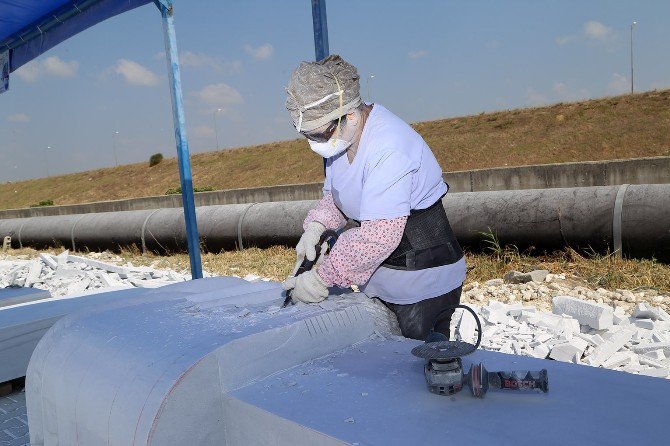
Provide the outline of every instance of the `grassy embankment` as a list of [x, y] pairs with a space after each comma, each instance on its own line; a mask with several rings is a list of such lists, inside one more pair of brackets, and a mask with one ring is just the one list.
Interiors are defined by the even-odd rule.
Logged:
[[[433, 150], [444, 171], [449, 171], [506, 166], [670, 155], [670, 89], [644, 93], [536, 108], [521, 109], [439, 120], [414, 124], [415, 129], [423, 136]], [[161, 194], [179, 184], [175, 157], [149, 168], [148, 162], [0, 185], [0, 209], [20, 208], [51, 199], [56, 205], [120, 199]], [[192, 155], [192, 166], [195, 185], [226, 189], [321, 181], [322, 165], [317, 155], [312, 154], [303, 138], [231, 150]], [[162, 153], [170, 155], [174, 148], [165, 148]]]

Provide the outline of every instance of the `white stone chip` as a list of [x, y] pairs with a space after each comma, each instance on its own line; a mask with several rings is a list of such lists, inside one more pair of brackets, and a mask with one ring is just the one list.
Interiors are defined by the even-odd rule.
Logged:
[[40, 261], [32, 261], [30, 264], [29, 271], [24, 284], [25, 287], [31, 287], [34, 283], [38, 281], [42, 271], [42, 265]]
[[552, 359], [567, 362], [577, 363], [580, 359], [580, 357], [583, 351], [580, 350], [569, 342], [559, 344], [555, 345], [551, 350], [549, 357]]
[[63, 266], [68, 262], [69, 250], [65, 250], [60, 254], [56, 257], [56, 259], [58, 267], [62, 267]]
[[553, 314], [566, 314], [578, 320], [580, 324], [587, 325], [596, 329], [607, 329], [613, 325], [613, 309], [607, 305], [590, 302], [582, 300], [569, 296], [557, 296], [553, 298]]
[[632, 337], [634, 333], [634, 330], [622, 328], [617, 332], [612, 334], [611, 338], [594, 349], [593, 353], [587, 358], [587, 362], [594, 366], [600, 366], [627, 343]]
[[665, 321], [670, 322], [670, 315], [661, 308], [652, 306], [645, 302], [643, 302], [636, 305], [633, 311], [633, 317], [640, 319], [648, 319]]
[[45, 263], [46, 267], [47, 266], [53, 270], [57, 269], [58, 265], [58, 262], [49, 254], [44, 253], [40, 253], [39, 256], [40, 260]]
[[660, 368], [648, 368], [640, 369], [639, 374], [652, 377], [663, 378], [667, 378], [670, 373], [670, 369], [667, 367], [664, 367]]
[[646, 352], [642, 355], [644, 356], [654, 360], [661, 361], [666, 360], [666, 356], [661, 348], [656, 350], [654, 350]]
[[257, 282], [261, 280], [262, 279], [261, 276], [256, 275], [252, 274], [249, 274], [242, 278], [245, 280], [249, 282]]
[[655, 360], [644, 355], [638, 356], [639, 363], [652, 367], [657, 368], [664, 368], [665, 366], [661, 361]]
[[543, 344], [540, 344], [536, 346], [531, 350], [531, 356], [535, 357], [536, 358], [545, 359], [549, 353], [550, 351], [549, 347]]
[[[128, 269], [125, 267], [123, 267], [83, 257], [71, 255], [68, 255], [67, 259], [71, 262], [76, 263], [82, 263], [89, 266], [106, 271], [116, 273], [122, 278], [127, 278], [128, 274]], [[127, 277], [122, 277], [125, 275]]]
[[476, 338], [476, 322], [473, 316], [468, 312], [464, 312], [460, 320], [458, 327], [458, 334], [461, 340], [467, 342], [474, 342]]
[[621, 352], [617, 352], [612, 355], [608, 360], [603, 363], [603, 367], [612, 369], [623, 366], [631, 362], [631, 361], [634, 356], [633, 352], [627, 351], [623, 351]]
[[666, 357], [670, 355], [670, 342], [652, 342], [654, 343], [642, 344], [633, 347], [633, 351], [639, 354], [644, 354], [644, 353], [656, 350], [662, 350]]

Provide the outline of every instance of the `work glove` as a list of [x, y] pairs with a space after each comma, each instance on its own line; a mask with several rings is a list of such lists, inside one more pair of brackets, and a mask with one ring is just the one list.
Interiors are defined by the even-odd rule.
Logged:
[[[311, 221], [307, 226], [296, 247], [296, 253], [297, 261], [295, 266], [291, 275], [295, 275], [302, 262], [306, 259], [314, 262], [316, 255], [316, 247], [322, 234], [327, 229], [324, 225], [315, 221]], [[327, 242], [323, 243], [321, 251], [322, 255], [318, 259], [314, 268], [316, 268], [324, 256], [323, 255], [327, 249]]]
[[316, 271], [316, 269], [312, 269], [301, 274], [296, 277], [288, 277], [282, 284], [282, 288], [287, 291], [292, 289], [292, 298], [299, 300], [305, 303], [317, 303], [322, 301], [328, 297], [328, 288]]

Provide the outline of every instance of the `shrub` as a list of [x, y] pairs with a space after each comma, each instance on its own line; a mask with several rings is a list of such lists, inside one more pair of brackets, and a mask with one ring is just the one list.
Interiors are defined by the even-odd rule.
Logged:
[[149, 160], [149, 166], [152, 167], [162, 162], [163, 158], [163, 157], [162, 153], [158, 153], [151, 155], [151, 156]]
[[[205, 186], [201, 187], [194, 187], [193, 189], [195, 193], [202, 192], [215, 191], [214, 187], [210, 186]], [[174, 188], [169, 188], [165, 193], [165, 195], [181, 194], [181, 187], [178, 187]]]
[[38, 207], [53, 206], [54, 204], [53, 200], [45, 200], [40, 202], [36, 204], [31, 204], [30, 207]]

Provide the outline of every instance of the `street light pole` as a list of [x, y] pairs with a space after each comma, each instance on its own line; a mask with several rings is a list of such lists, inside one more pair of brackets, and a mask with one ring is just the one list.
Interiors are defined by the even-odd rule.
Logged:
[[51, 146], [47, 146], [44, 150], [44, 154], [46, 171], [46, 177], [48, 177], [50, 176], [49, 169], [48, 161], [47, 150], [51, 150]]
[[372, 103], [372, 98], [370, 92], [370, 88], [369, 83], [372, 78], [373, 80], [375, 76], [370, 74], [366, 80], [368, 97], [369, 102]]
[[220, 149], [219, 144], [218, 132], [217, 117], [218, 112], [221, 112], [222, 110], [223, 109], [219, 108], [214, 111], [214, 125], [215, 129], [216, 141], [217, 151]]
[[638, 23], [634, 20], [630, 26], [630, 50], [631, 72], [631, 94], [633, 94], [634, 90], [634, 75], [633, 54], [633, 28]]
[[116, 135], [120, 134], [119, 133], [118, 131], [114, 131], [113, 135], [112, 133], [113, 143], [113, 150], [115, 161], [115, 166], [119, 167], [118, 166], [118, 161], [116, 147]]

